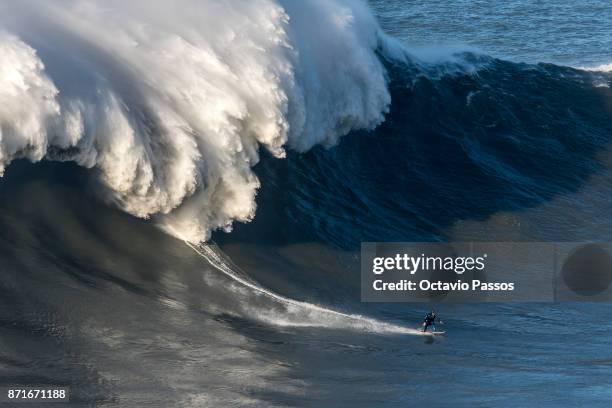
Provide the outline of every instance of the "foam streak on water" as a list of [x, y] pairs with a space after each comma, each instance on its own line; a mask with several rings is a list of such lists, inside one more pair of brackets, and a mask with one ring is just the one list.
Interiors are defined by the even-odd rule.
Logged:
[[288, 298], [275, 293], [246, 278], [240, 276], [211, 245], [203, 244], [197, 246], [185, 241], [187, 245], [216, 269], [236, 282], [283, 305], [286, 309], [285, 315], [281, 316], [277, 311], [251, 310], [256, 317], [268, 323], [283, 326], [310, 327], [320, 327], [366, 331], [378, 333], [389, 333], [419, 335], [432, 335], [428, 333], [424, 333], [419, 330], [383, 322], [359, 315], [343, 313], [313, 304]]

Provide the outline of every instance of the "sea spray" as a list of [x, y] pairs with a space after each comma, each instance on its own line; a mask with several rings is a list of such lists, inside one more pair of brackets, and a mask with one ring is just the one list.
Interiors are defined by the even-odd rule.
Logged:
[[146, 1], [24, 0], [0, 4], [0, 172], [15, 159], [72, 161], [97, 171], [108, 199], [124, 210], [138, 217], [153, 218], [169, 231], [178, 231], [191, 242], [206, 240], [214, 229], [230, 230], [234, 220], [248, 221], [255, 215], [255, 196], [260, 183], [251, 168], [258, 162], [261, 147], [282, 158], [287, 147], [303, 152], [317, 144], [332, 145], [351, 129], [371, 129], [382, 121], [390, 103], [383, 65], [376, 54], [380, 29], [364, 1], [331, 0], [302, 2], [263, 0], [243, 2], [201, 2], [190, 0], [152, 4]]

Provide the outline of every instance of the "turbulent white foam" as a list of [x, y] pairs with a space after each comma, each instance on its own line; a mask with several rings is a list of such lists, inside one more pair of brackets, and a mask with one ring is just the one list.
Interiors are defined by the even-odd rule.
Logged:
[[0, 172], [15, 158], [69, 160], [97, 170], [110, 195], [119, 207], [139, 217], [155, 217], [161, 225], [194, 243], [206, 238], [216, 228], [230, 229], [232, 221], [252, 219], [255, 209], [255, 197], [259, 182], [250, 168], [258, 161], [260, 145], [279, 158], [284, 156], [286, 146], [304, 152], [316, 144], [331, 145], [352, 129], [372, 128], [382, 121], [390, 103], [383, 66], [375, 54], [381, 33], [364, 0], [353, 0], [147, 1], [97, 0], [25, 0], [0, 3]]
[[0, 33], [0, 175], [4, 172], [5, 166], [16, 156], [25, 156], [33, 160], [40, 160], [44, 155], [48, 144], [47, 129], [52, 120], [59, 115], [60, 107], [55, 98], [58, 92], [52, 82], [44, 75], [43, 66], [32, 48], [7, 33]]

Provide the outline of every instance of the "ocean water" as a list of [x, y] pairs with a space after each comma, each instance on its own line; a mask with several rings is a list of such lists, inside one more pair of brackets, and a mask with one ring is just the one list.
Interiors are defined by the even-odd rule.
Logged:
[[610, 52], [612, 40], [608, 26], [611, 10], [607, 1], [577, 1], [569, 0], [532, 2], [522, 1], [497, 2], [491, 1], [438, 1], [422, 2], [406, 0], [372, 0], [370, 3], [386, 31], [406, 44], [435, 56], [446, 50], [473, 48], [492, 56], [516, 62], [538, 63], [545, 62], [566, 66], [589, 67], [602, 67], [610, 64]]
[[0, 386], [57, 385], [71, 387], [71, 406], [132, 407], [384, 407], [611, 406], [612, 328], [606, 303], [536, 303], [440, 305], [446, 336], [421, 336], [416, 330], [429, 304], [361, 304], [358, 249], [361, 241], [610, 241], [612, 177], [609, 146], [612, 135], [612, 75], [605, 70], [612, 61], [612, 8], [605, 2], [508, 2], [316, 1], [269, 1], [206, 3], [182, 0], [176, 9], [160, 3], [110, 1], [104, 3], [61, 0], [53, 4], [35, 1], [0, 5], [0, 164], [0, 189]]

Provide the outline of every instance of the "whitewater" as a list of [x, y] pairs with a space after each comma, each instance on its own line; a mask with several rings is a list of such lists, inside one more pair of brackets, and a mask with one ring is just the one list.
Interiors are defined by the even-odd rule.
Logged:
[[322, 0], [305, 2], [262, 0], [231, 2], [181, 0], [170, 3], [136, 1], [28, 0], [20, 2], [3, 2], [0, 6], [0, 174], [15, 159], [72, 161], [95, 172], [100, 180], [100, 194], [108, 201], [134, 216], [152, 219], [168, 232], [177, 231], [192, 244], [207, 240], [215, 229], [230, 230], [234, 221], [249, 221], [254, 217], [259, 180], [252, 170], [263, 148], [279, 159], [285, 156], [287, 148], [303, 152], [316, 145], [333, 146], [340, 137], [355, 129], [371, 129], [382, 122], [390, 104], [384, 68], [377, 54], [383, 34], [365, 2], [349, 0]]

